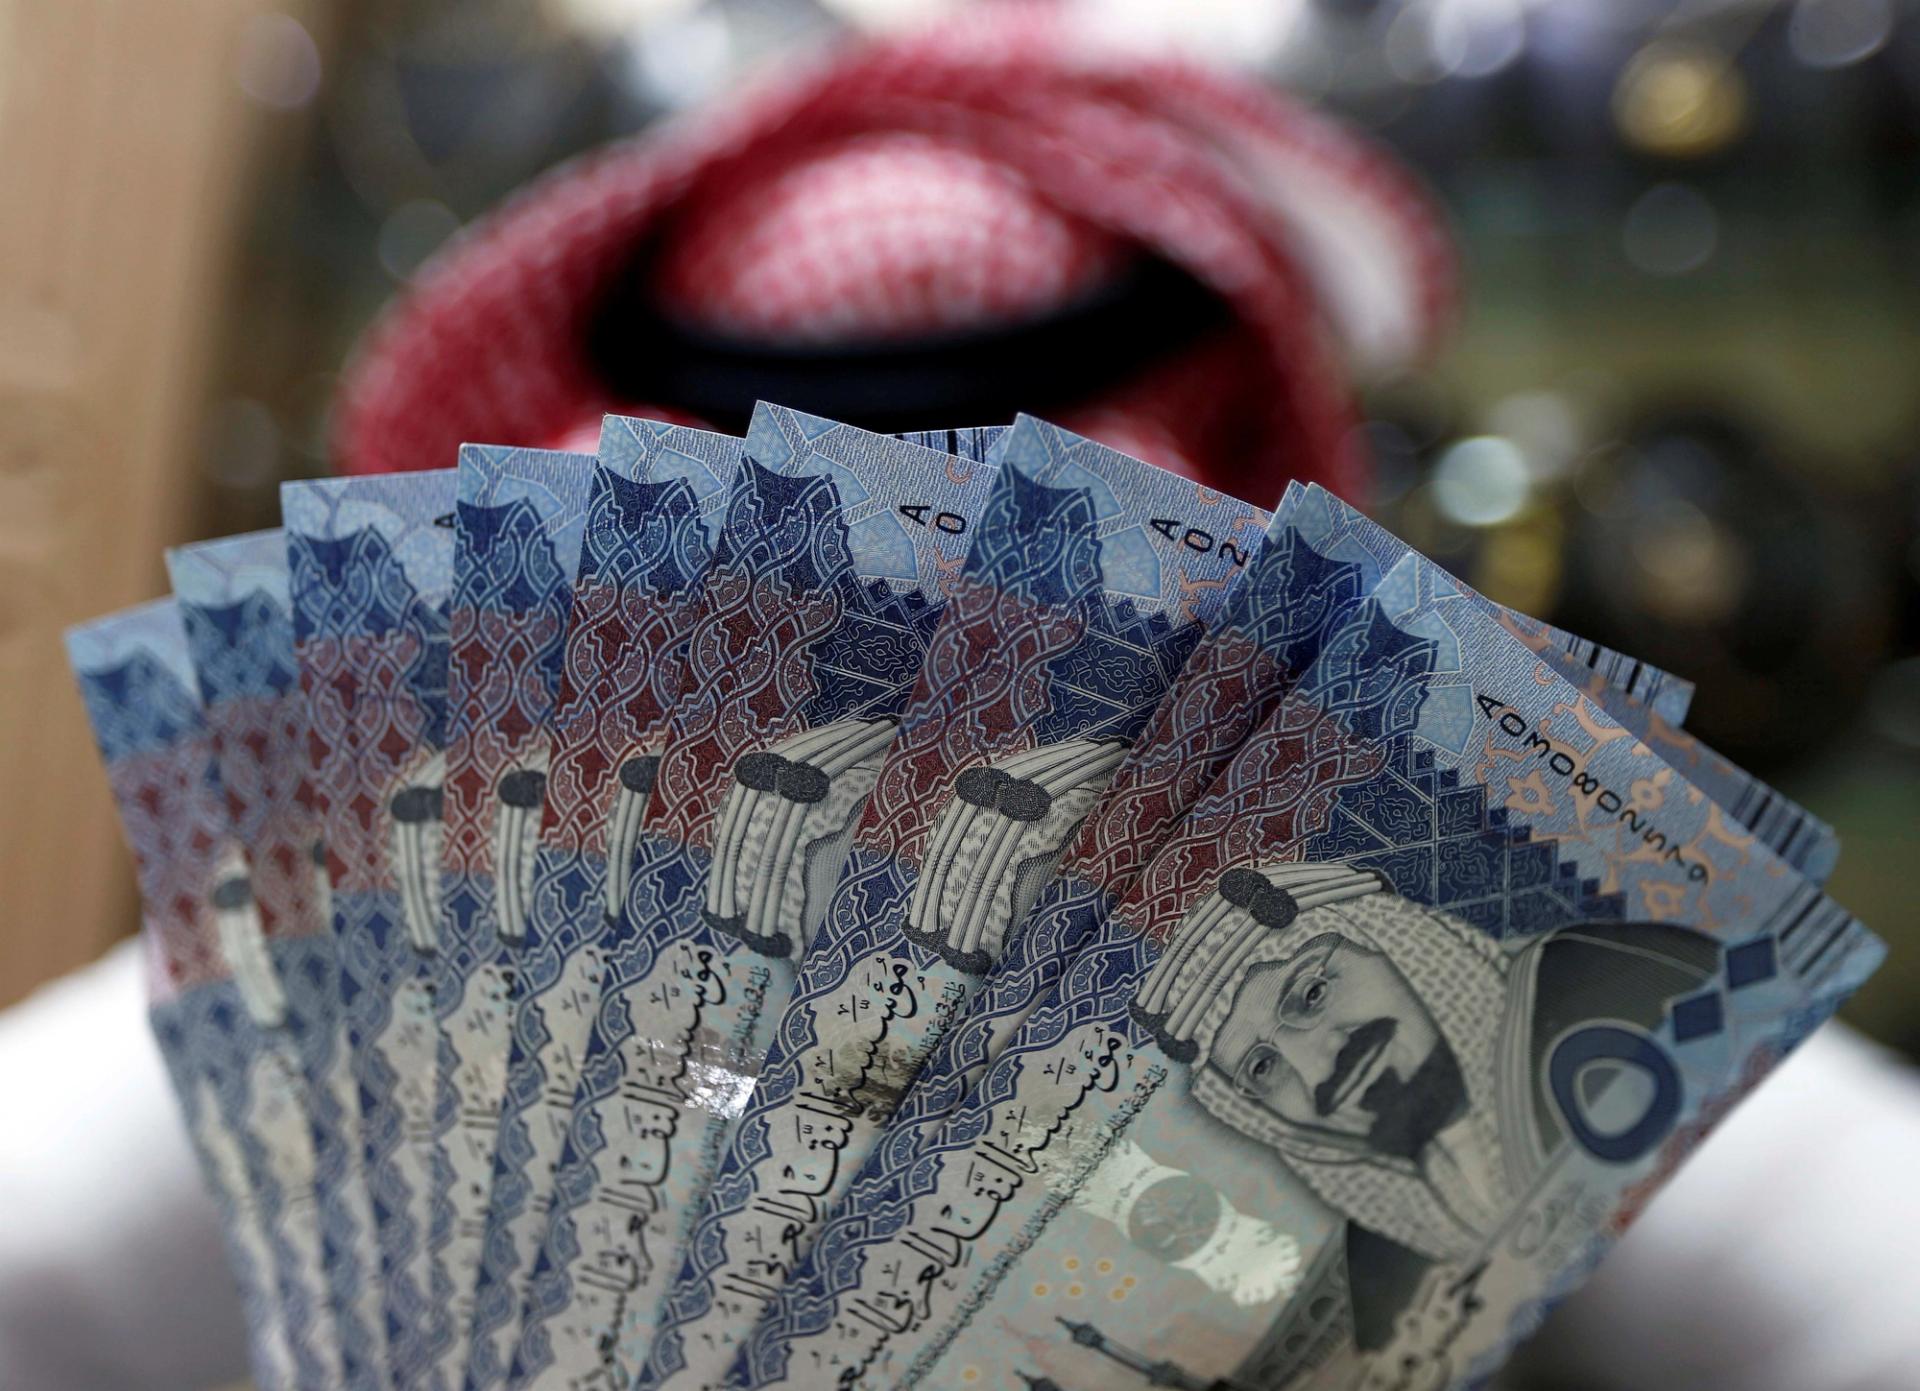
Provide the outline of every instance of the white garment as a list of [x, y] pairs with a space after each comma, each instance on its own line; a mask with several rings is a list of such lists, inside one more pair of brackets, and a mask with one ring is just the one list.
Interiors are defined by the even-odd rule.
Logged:
[[[1819, 1033], [1712, 1137], [1596, 1273], [1517, 1360], [1510, 1385], [1613, 1391], [1910, 1391], [1920, 1387], [1920, 1262], [1920, 1076], [1839, 1026]], [[0, 1387], [49, 1391], [189, 1391], [244, 1377], [243, 1329], [215, 1224], [147, 1026], [138, 954], [126, 946], [0, 1017]]]
[[1920, 1226], [1920, 1074], [1842, 1026], [1830, 1025], [1811, 1038], [1709, 1138], [1606, 1259], [1586, 1286], [1554, 1315], [1516, 1364], [1517, 1385], [1604, 1391], [1910, 1391], [1920, 1388]]
[[131, 942], [0, 1015], [0, 1386], [12, 1391], [186, 1391], [243, 1380], [247, 1369], [237, 1293], [228, 1274], [212, 1201], [206, 1194], [148, 1025], [142, 960]]

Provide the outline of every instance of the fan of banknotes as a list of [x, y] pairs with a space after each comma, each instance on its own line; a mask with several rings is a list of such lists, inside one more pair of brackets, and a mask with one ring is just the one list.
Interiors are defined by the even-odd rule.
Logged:
[[762, 405], [745, 439], [610, 416], [596, 457], [470, 445], [450, 470], [288, 484], [283, 528], [171, 552], [173, 598], [74, 629], [69, 650], [139, 868], [156, 1032], [224, 1226], [260, 1388], [1059, 1388], [1437, 1388], [1478, 1384], [1582, 1277], [1712, 1125], [1875, 968], [1882, 948], [1821, 886], [1837, 855], [1831, 830], [1685, 733], [1686, 682], [1498, 607], [1320, 488], [1291, 488], [1271, 514], [1041, 422], [893, 438]]

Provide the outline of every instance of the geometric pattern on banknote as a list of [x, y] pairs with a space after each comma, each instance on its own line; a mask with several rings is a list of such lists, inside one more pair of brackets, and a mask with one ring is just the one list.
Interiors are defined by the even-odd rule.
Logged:
[[318, 913], [324, 898], [317, 821], [299, 795], [307, 789], [307, 724], [304, 698], [299, 691], [289, 614], [273, 596], [254, 589], [230, 604], [180, 603], [233, 834], [246, 847], [249, 888], [267, 937], [332, 931]]
[[181, 603], [181, 613], [195, 661], [195, 668], [203, 699], [209, 703], [248, 695], [266, 697], [285, 694], [298, 686], [298, 672], [289, 644], [291, 635], [286, 611], [271, 595], [255, 588], [228, 604]]
[[648, 834], [683, 845], [707, 846], [731, 780], [709, 776], [714, 767], [730, 768], [741, 755], [864, 706], [910, 680], [926, 648], [929, 608], [917, 591], [901, 598], [882, 582], [864, 588], [856, 577], [837, 488], [825, 475], [776, 475], [748, 458], [743, 463], [707, 578], [701, 615], [689, 641], [685, 695], [674, 717], [675, 739], [662, 758], [646, 822]]
[[[1203, 881], [1273, 845], [1283, 845], [1331, 830], [1337, 789], [1385, 770], [1396, 751], [1387, 744], [1414, 728], [1437, 653], [1432, 642], [1403, 632], [1388, 621], [1376, 600], [1362, 603], [1356, 617], [1331, 635], [1307, 680], [1313, 684], [1284, 703], [1236, 756], [1234, 780], [1207, 793], [1148, 868], [1123, 912], [1128, 920], [1152, 928], [1169, 926]], [[1377, 838], [1359, 848], [1379, 847]]]
[[[635, 481], [603, 467], [596, 468], [550, 740], [552, 750], [529, 940], [520, 957], [523, 999], [516, 1011], [481, 1265], [475, 1283], [469, 1372], [482, 1385], [495, 1385], [505, 1369], [495, 1367], [494, 1334], [518, 1318], [520, 1256], [513, 1234], [545, 1192], [549, 1171], [540, 1164], [531, 1126], [543, 1094], [555, 1086], [538, 1062], [553, 1038], [546, 1019], [548, 989], [559, 980], [563, 964], [603, 930], [602, 892], [611, 798], [621, 764], [637, 747], [657, 749], [685, 685], [685, 637], [695, 620], [713, 542], [697, 494], [686, 479]], [[597, 994], [603, 967], [589, 971], [586, 984]]]
[[[718, 1235], [725, 1220], [745, 1209], [757, 1191], [757, 1169], [773, 1155], [766, 1125], [788, 1108], [803, 1079], [804, 1059], [817, 1044], [821, 1009], [860, 963], [880, 951], [901, 951], [922, 968], [957, 951], [941, 938], [900, 935], [912, 882], [900, 864], [919, 870], [930, 833], [956, 803], [955, 779], [968, 768], [997, 767], [1009, 753], [1078, 738], [1131, 738], [1177, 671], [1201, 629], [1185, 622], [1177, 634], [1163, 612], [1141, 614], [1132, 599], [1104, 599], [1095, 503], [1087, 489], [1048, 487], [1009, 467], [991, 492], [962, 576], [947, 583], [948, 605], [933, 636], [896, 738], [874, 787], [834, 903], [831, 926], [807, 960], [795, 993], [689, 1248], [689, 1267], [664, 1307], [670, 1311], [647, 1371], [658, 1379], [683, 1369], [679, 1324], [703, 1317], [712, 1302], [711, 1276], [728, 1258]], [[981, 886], [980, 893], [1018, 904], [1021, 899], [1011, 880]], [[857, 1108], [892, 1104], [859, 1088]], [[989, 933], [983, 945], [997, 947], [999, 933]], [[848, 1047], [845, 1065], [859, 1070]]]
[[328, 813], [330, 869], [336, 890], [394, 891], [385, 805], [423, 752], [441, 748], [446, 720], [447, 621], [444, 609], [422, 600], [382, 534], [370, 527], [333, 540], [290, 532], [288, 546], [296, 624], [309, 710], [310, 736], [319, 799]]
[[222, 840], [201, 810], [208, 798], [210, 769], [202, 757], [182, 756], [182, 746], [204, 755], [198, 703], [173, 673], [147, 653], [136, 651], [117, 666], [77, 672], [78, 685], [105, 762], [108, 780], [126, 839], [133, 849], [143, 905], [143, 919], [159, 947], [169, 985], [179, 990], [229, 974], [207, 910], [213, 864]]
[[327, 1249], [327, 1274], [346, 1385], [357, 1389], [382, 1383], [371, 1329], [363, 1326], [357, 1310], [364, 1288], [359, 1251], [374, 1251], [359, 1161], [359, 1107], [331, 1084], [348, 1064], [335, 1054], [344, 1037], [335, 1019], [339, 997], [338, 963], [320, 844], [307, 770], [306, 707], [298, 688], [290, 617], [277, 599], [255, 588], [230, 605], [180, 604], [234, 833], [246, 848], [250, 890], [272, 947], [275, 972], [287, 991], [290, 1025], [305, 1069], [315, 1165], [313, 1184]]
[[646, 733], [664, 730], [683, 688], [684, 660], [672, 647], [690, 629], [712, 543], [691, 486], [679, 477], [656, 483], [629, 480], [603, 469], [596, 472], [564, 656], [565, 667], [555, 709], [543, 844], [603, 854], [606, 834], [607, 796], [620, 758]]
[[76, 675], [84, 705], [103, 759], [110, 763], [133, 754], [169, 748], [184, 741], [197, 740], [204, 732], [197, 693], [184, 685], [174, 673], [147, 652], [136, 651], [116, 666], [78, 671]]
[[424, 1250], [430, 1194], [414, 1192], [396, 1157], [428, 1137], [410, 1134], [404, 1096], [433, 1079], [397, 1075], [386, 1053], [389, 1045], [419, 1051], [404, 1035], [432, 1024], [416, 1017], [395, 1021], [395, 984], [418, 976], [423, 966], [409, 935], [393, 841], [392, 803], [431, 764], [445, 733], [448, 641], [445, 610], [421, 598], [383, 534], [368, 527], [334, 539], [289, 532], [287, 551], [320, 804], [325, 807], [342, 996], [363, 1102], [362, 1137], [383, 1262], [389, 1332], [396, 1368], [420, 1368], [425, 1358], [409, 1344], [433, 1327], [437, 1306], [411, 1276], [412, 1253]]
[[[498, 507], [458, 504], [459, 526], [470, 558], [449, 601], [450, 661], [459, 663], [460, 707], [449, 711], [450, 774], [446, 787], [448, 832], [443, 859], [448, 881], [469, 895], [485, 892], [467, 876], [493, 873], [494, 819], [487, 811], [497, 792], [490, 774], [517, 764], [534, 735], [543, 733], [558, 687], [573, 580], [560, 567], [546, 520], [528, 499], [516, 499]], [[468, 922], [474, 910], [452, 904], [448, 921]], [[468, 950], [468, 944], [455, 942], [454, 952]]]
[[1124, 885], [1132, 882], [1259, 719], [1317, 657], [1325, 627], [1359, 598], [1364, 576], [1359, 563], [1324, 556], [1289, 526], [1260, 547], [1223, 621], [1200, 645], [1139, 739], [1140, 757], [1127, 759], [1062, 859], [1062, 883], [1077, 870], [1093, 871], [1104, 884]]

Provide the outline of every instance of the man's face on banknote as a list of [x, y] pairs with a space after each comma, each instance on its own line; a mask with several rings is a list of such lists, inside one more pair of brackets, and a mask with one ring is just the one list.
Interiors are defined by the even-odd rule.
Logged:
[[1239, 982], [1211, 1050], [1211, 1063], [1231, 1078], [1238, 1094], [1291, 1127], [1358, 1138], [1380, 1155], [1412, 1159], [1463, 1110], [1465, 1095], [1456, 1061], [1422, 1000], [1385, 955], [1336, 933], [1323, 933], [1286, 961], [1253, 966]]

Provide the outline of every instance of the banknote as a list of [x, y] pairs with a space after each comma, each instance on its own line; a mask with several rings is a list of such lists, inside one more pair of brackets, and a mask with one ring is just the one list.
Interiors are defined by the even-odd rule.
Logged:
[[[1681, 723], [1693, 688], [1667, 673], [1491, 603], [1449, 577], [1464, 598], [1476, 601], [1550, 668], [1633, 735], [1649, 744], [1705, 798], [1795, 869], [1816, 883], [1823, 883], [1838, 859], [1838, 839], [1831, 827], [1782, 794], [1713, 751], [1685, 731]], [[1384, 571], [1411, 553], [1404, 542], [1316, 484], [1308, 488], [1302, 504], [1362, 545]]]
[[244, 943], [224, 929], [217, 904], [234, 847], [178, 608], [166, 599], [89, 623], [67, 633], [68, 651], [137, 871], [151, 994], [151, 1021], [207, 1184], [216, 1202], [247, 1321], [253, 1377], [263, 1390], [339, 1384], [338, 1367], [331, 1365], [325, 1287], [307, 1283], [319, 1234], [311, 1199], [313, 1160], [297, 1056], [283, 1041], [284, 998], [272, 979], [257, 928]]
[[433, 1370], [427, 1351], [439, 1310], [432, 1298], [429, 1251], [437, 1031], [431, 988], [441, 947], [439, 903], [448, 638], [447, 619], [456, 495], [453, 469], [434, 472], [289, 483], [282, 490], [297, 660], [308, 709], [311, 764], [321, 811], [349, 1049], [361, 1100], [362, 1149], [375, 1210], [390, 1374], [399, 1386], [422, 1384]]
[[622, 1351], [644, 1339], [661, 1275], [717, 1159], [716, 1141], [753, 1082], [767, 1029], [819, 919], [982, 509], [993, 469], [980, 459], [933, 450], [765, 405], [756, 410], [687, 646], [685, 681], [649, 776], [651, 791], [632, 851], [617, 855], [623, 904], [553, 1185], [547, 1233], [531, 1276], [517, 1364], [520, 1385], [625, 1384], [634, 1368]]
[[687, 1243], [687, 1258], [668, 1294], [639, 1387], [701, 1386], [724, 1372], [766, 1299], [798, 1262], [817, 1222], [839, 1196], [931, 1045], [970, 996], [1245, 571], [1269, 517], [1264, 511], [1027, 416], [1007, 436], [984, 511], [852, 840], [845, 868], [772, 1036], [765, 1067]]
[[[918, 1150], [1030, 1008], [1051, 987], [1085, 935], [1125, 890], [1206, 786], [1316, 654], [1321, 635], [1357, 601], [1405, 548], [1335, 499], [1290, 488], [1221, 618], [1201, 641], [1068, 847], [1059, 875], [1046, 885], [1027, 920], [1009, 932], [955, 1027], [938, 1040], [924, 1068], [903, 1079], [911, 1083], [880, 1152], [869, 1154], [882, 1108], [870, 1105], [833, 1132], [841, 1182], [824, 1196], [823, 1207], [852, 1192], [842, 1217], [857, 1222], [862, 1188], [885, 1184], [893, 1170], [912, 1163]], [[1687, 687], [1661, 673], [1554, 630], [1528, 625], [1529, 635], [1572, 676], [1610, 675], [1639, 693], [1610, 692], [1621, 703], [1659, 699], [1667, 709], [1684, 714]], [[786, 1266], [806, 1246], [807, 1223], [789, 1211], [783, 1224]], [[705, 1242], [694, 1242], [694, 1266], [711, 1250]]]
[[479, 1391], [503, 1385], [519, 1337], [525, 1285], [545, 1227], [545, 1202], [601, 983], [605, 932], [625, 898], [630, 855], [670, 717], [682, 693], [687, 637], [742, 451], [739, 439], [651, 421], [608, 416], [592, 480], [549, 739], [544, 807], [531, 873], [532, 895], [516, 980], [518, 993], [499, 1117], [492, 1184], [469, 1310], [467, 1384]]
[[[276, 529], [175, 548], [167, 554], [168, 571], [185, 632], [225, 811], [234, 840], [233, 855], [220, 869], [214, 899], [215, 923], [236, 967], [263, 967], [255, 992], [284, 998], [284, 1032], [301, 1057], [314, 1150], [314, 1193], [327, 1255], [319, 1278], [329, 1292], [341, 1382], [349, 1388], [378, 1388], [387, 1384], [378, 1295], [378, 1250], [360, 1148], [359, 1106], [339, 999], [337, 961], [320, 821], [308, 755], [306, 710], [295, 663], [285, 537]], [[257, 937], [265, 942], [265, 960], [247, 949]]]
[[444, 1310], [432, 1347], [441, 1385], [455, 1391], [464, 1383], [473, 1280], [486, 1218], [520, 954], [526, 942], [533, 864], [544, 801], [550, 720], [557, 691], [594, 463], [590, 456], [469, 444], [460, 451], [449, 629], [446, 766], [440, 889], [440, 938], [432, 984], [439, 1047], [434, 1124], [434, 1201], [429, 1239], [435, 1305]]
[[787, 1292], [759, 1331], [739, 1381], [762, 1386], [781, 1374], [829, 1385], [1088, 1385], [1437, 1387], [1476, 1384], [1581, 1276], [1714, 1121], [1878, 964], [1878, 942], [1427, 562], [1411, 555], [1392, 567], [1192, 812], [894, 1191], [870, 1207], [867, 1232], [832, 1254], [816, 1246], [817, 1279]]
[[[1316, 655], [1322, 634], [1408, 549], [1396, 538], [1319, 487], [1288, 490], [1243, 585], [1176, 680], [1174, 688], [1063, 856], [1059, 875], [1046, 886], [1025, 924], [1012, 934], [969, 1008], [936, 1046], [888, 1126], [886, 1141], [847, 1190], [889, 1182], [892, 1173], [913, 1163], [919, 1149], [1037, 1002], [1051, 989], [1083, 940], [1106, 916], [1203, 791]], [[1677, 740], [1693, 686], [1664, 671], [1506, 609], [1501, 620], [1558, 671], [1610, 711]]]

